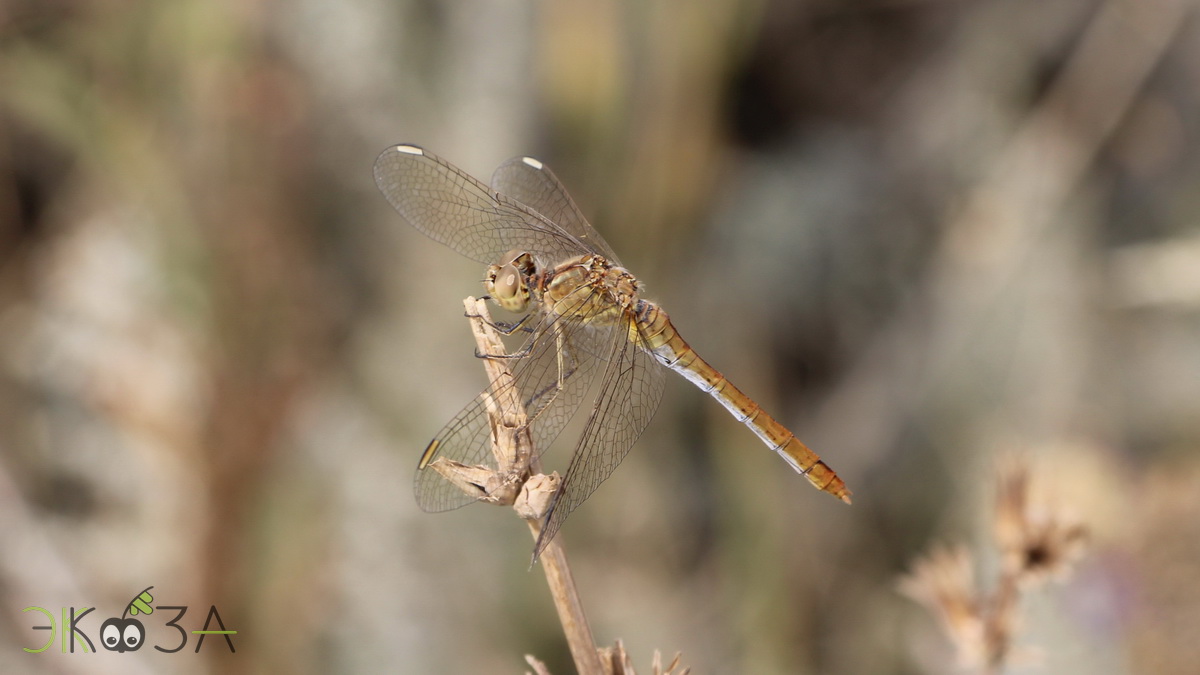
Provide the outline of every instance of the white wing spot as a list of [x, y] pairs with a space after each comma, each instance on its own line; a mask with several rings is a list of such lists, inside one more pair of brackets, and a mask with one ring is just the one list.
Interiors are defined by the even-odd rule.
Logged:
[[407, 145], [398, 145], [394, 147], [397, 151], [408, 154], [417, 155], [424, 155], [424, 151], [420, 148], [415, 146]]
[[538, 160], [531, 157], [523, 157], [522, 162], [538, 170], [542, 170], [544, 167], [543, 163]]

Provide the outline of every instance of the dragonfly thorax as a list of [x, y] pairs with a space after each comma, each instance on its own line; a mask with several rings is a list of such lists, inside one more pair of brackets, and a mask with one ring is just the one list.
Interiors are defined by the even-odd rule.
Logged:
[[636, 303], [641, 287], [640, 282], [626, 269], [612, 264], [604, 257], [592, 254], [570, 259], [548, 271], [538, 287], [540, 299], [550, 311], [563, 316], [577, 316], [595, 325], [615, 324], [624, 312]]

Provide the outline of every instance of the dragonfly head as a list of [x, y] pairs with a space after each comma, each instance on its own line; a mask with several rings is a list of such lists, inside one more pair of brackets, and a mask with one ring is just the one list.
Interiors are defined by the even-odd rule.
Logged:
[[519, 313], [524, 312], [530, 301], [530, 280], [536, 269], [530, 253], [513, 250], [504, 256], [501, 263], [489, 266], [484, 283], [487, 292], [495, 302], [508, 311]]

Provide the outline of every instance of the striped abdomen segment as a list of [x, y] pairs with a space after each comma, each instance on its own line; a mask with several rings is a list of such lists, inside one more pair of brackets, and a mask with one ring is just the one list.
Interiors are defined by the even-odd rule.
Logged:
[[638, 300], [634, 316], [642, 336], [630, 336], [643, 342], [643, 347], [655, 355], [659, 361], [710, 394], [807, 479], [816, 487], [849, 503], [851, 494], [840, 477], [815, 453], [802, 443], [785, 427], [764, 411], [759, 405], [729, 382], [725, 377], [706, 362], [685, 342], [672, 325], [666, 313], [650, 301]]

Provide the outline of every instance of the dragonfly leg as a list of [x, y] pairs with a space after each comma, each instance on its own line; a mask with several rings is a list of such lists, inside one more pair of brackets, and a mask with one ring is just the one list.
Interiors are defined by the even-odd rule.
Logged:
[[[514, 324], [509, 324], [501, 322], [492, 322], [487, 317], [479, 316], [473, 316], [496, 329], [506, 337], [518, 330], [528, 333], [534, 333], [534, 327], [527, 325], [535, 312], [527, 314]], [[531, 340], [518, 350], [509, 354], [484, 354], [476, 347], [475, 354], [476, 358], [487, 359], [520, 359], [529, 356], [535, 345], [536, 340]], [[464, 315], [471, 317], [470, 313]]]
[[510, 354], [488, 354], [482, 353], [477, 347], [475, 350], [475, 357], [481, 359], [519, 359], [527, 357], [532, 352], [532, 345], [526, 345], [519, 350]]
[[[503, 335], [508, 336], [518, 330], [528, 333], [532, 332], [532, 328], [526, 325], [534, 313], [531, 312], [522, 317], [519, 321], [510, 323], [511, 322], [494, 321], [480, 315], [464, 312], [464, 316], [468, 318], [481, 320], [489, 326]], [[484, 300], [488, 297], [484, 295]]]

